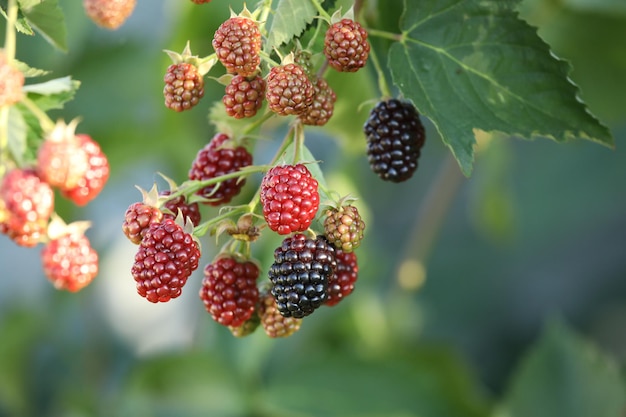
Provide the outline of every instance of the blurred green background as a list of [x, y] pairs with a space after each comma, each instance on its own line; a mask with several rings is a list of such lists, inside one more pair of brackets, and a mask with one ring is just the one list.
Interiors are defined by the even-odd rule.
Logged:
[[[355, 293], [334, 308], [323, 308], [305, 320], [300, 331], [288, 339], [271, 340], [261, 331], [240, 340], [210, 318], [197, 296], [203, 268], [194, 273], [181, 297], [165, 305], [152, 305], [137, 295], [130, 271], [136, 249], [120, 232], [124, 210], [141, 197], [134, 185], [149, 188], [161, 172], [181, 182], [196, 153], [214, 134], [206, 115], [212, 102], [221, 98], [223, 86], [208, 80], [204, 100], [192, 111], [177, 114], [163, 107], [162, 78], [169, 61], [162, 49], [181, 51], [188, 39], [195, 55], [210, 55], [212, 33], [229, 16], [228, 5], [239, 11], [242, 2], [217, 0], [200, 8], [185, 0], [140, 0], [133, 15], [121, 29], [111, 32], [93, 26], [76, 1], [60, 0], [67, 19], [69, 53], [55, 51], [39, 37], [18, 36], [17, 58], [35, 67], [53, 70], [52, 78], [70, 75], [83, 83], [74, 100], [52, 117], [83, 118], [77, 131], [91, 134], [101, 145], [111, 163], [111, 179], [99, 198], [82, 209], [58, 199], [58, 209], [65, 219], [90, 219], [94, 223], [88, 234], [100, 255], [100, 275], [78, 295], [55, 291], [42, 274], [38, 250], [17, 247], [4, 237], [0, 241], [0, 416], [280, 416], [441, 417], [470, 416], [622, 416], [626, 405], [620, 365], [626, 360], [626, 196], [626, 6], [618, 0], [526, 0], [519, 9], [560, 56], [573, 62], [572, 77], [592, 111], [611, 128], [616, 140], [615, 151], [583, 140], [565, 144], [494, 137], [478, 154], [472, 178], [464, 178], [430, 124], [417, 175], [405, 184], [385, 184], [369, 171], [361, 129], [370, 107], [357, 105], [377, 96], [371, 73], [331, 74], [328, 81], [338, 94], [337, 111], [329, 130], [311, 129], [306, 142], [321, 164], [330, 187], [355, 194], [367, 223], [366, 240], [358, 251], [360, 271]], [[254, 156], [258, 164], [268, 161], [284, 132], [284, 126], [269, 127]], [[278, 238], [266, 235], [255, 247], [255, 255], [267, 266]], [[215, 255], [215, 244], [208, 236], [203, 242], [203, 266]], [[240, 200], [252, 197], [261, 178], [251, 177]]]

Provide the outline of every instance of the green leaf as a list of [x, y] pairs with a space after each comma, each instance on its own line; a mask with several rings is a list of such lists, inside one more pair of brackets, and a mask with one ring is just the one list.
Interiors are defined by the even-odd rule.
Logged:
[[304, 31], [307, 25], [312, 22], [316, 15], [316, 11], [311, 1], [293, 0], [279, 0], [272, 22], [268, 29], [268, 36], [266, 44], [266, 50], [270, 52], [272, 48], [277, 47], [299, 35]]
[[[389, 357], [382, 360], [360, 360], [352, 355], [312, 355], [309, 351], [306, 359], [274, 371], [267, 378], [263, 393], [258, 397], [267, 411], [267, 415], [281, 416], [370, 417], [396, 417], [417, 416], [440, 417], [484, 417], [488, 413], [485, 399], [479, 393], [479, 388], [461, 361], [445, 349], [421, 349], [415, 349], [410, 358], [403, 360], [397, 357]], [[292, 380], [297, 376], [297, 384]]]
[[80, 85], [79, 81], [73, 80], [68, 76], [40, 83], [24, 86], [23, 91], [27, 92], [29, 96], [39, 107], [43, 111], [47, 111], [53, 109], [61, 109], [65, 103], [73, 98]]
[[568, 77], [569, 66], [551, 53], [549, 47], [536, 35], [536, 30], [520, 19], [514, 9], [515, 1], [488, 0], [479, 2], [471, 0], [425, 0], [417, 7], [406, 7], [401, 22], [404, 38], [391, 46], [388, 58], [393, 80], [405, 97], [412, 100], [420, 112], [432, 120], [446, 145], [451, 149], [465, 175], [471, 174], [474, 154], [474, 131], [498, 132], [530, 139], [541, 136], [561, 141], [578, 137], [613, 146], [613, 139], [609, 130], [594, 117], [578, 97], [578, 89]]
[[576, 10], [595, 13], [605, 13], [609, 15], [621, 14], [626, 16], [626, 3], [622, 0], [563, 0], [562, 2], [563, 6]]
[[52, 45], [62, 51], [67, 52], [67, 35], [64, 15], [58, 4], [58, 0], [46, 0], [40, 2], [30, 0], [19, 3], [25, 5], [20, 8], [28, 25], [32, 27], [38, 32]]
[[626, 406], [626, 390], [621, 380], [619, 366], [593, 346], [559, 322], [549, 324], [539, 341], [531, 350], [519, 369], [503, 402], [495, 412], [494, 417], [612, 417], [621, 416]]
[[24, 161], [27, 148], [27, 125], [21, 112], [14, 106], [9, 107], [8, 133], [7, 131], [8, 139], [8, 148], [13, 158], [19, 166], [24, 165]]
[[50, 73], [50, 71], [45, 70], [31, 67], [25, 63], [17, 60], [13, 60], [15, 66], [23, 73], [24, 77], [29, 78], [37, 77], [46, 75]]

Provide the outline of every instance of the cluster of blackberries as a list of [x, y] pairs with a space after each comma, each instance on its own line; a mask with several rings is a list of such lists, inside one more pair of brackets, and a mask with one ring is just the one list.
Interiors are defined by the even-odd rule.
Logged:
[[[365, 225], [356, 207], [341, 200], [322, 213], [323, 233], [316, 234], [310, 228], [320, 211], [319, 182], [297, 156], [293, 163], [273, 163], [263, 176], [259, 191], [242, 212], [233, 207], [233, 219], [238, 215], [237, 225], [230, 218], [227, 227], [216, 225], [211, 229], [217, 233], [227, 230], [234, 244], [226, 246], [205, 269], [199, 296], [215, 321], [227, 327], [237, 336], [247, 335], [261, 325], [271, 337], [287, 336], [299, 328], [301, 320], [323, 305], [334, 306], [352, 292], [359, 271], [355, 251], [360, 245]], [[254, 117], [267, 101], [268, 115], [295, 116], [298, 125], [325, 125], [333, 114], [336, 96], [322, 75], [327, 65], [340, 72], [354, 72], [365, 66], [370, 50], [367, 31], [354, 19], [344, 18], [331, 22], [324, 33], [323, 54], [326, 62], [316, 72], [309, 52], [298, 48], [279, 63], [262, 59], [262, 28], [246, 8], [240, 15], [233, 15], [218, 27], [211, 42], [216, 54], [203, 59], [193, 56], [188, 45], [182, 54], [167, 52], [174, 61], [166, 71], [164, 93], [166, 106], [176, 111], [188, 110], [197, 105], [204, 93], [203, 77], [215, 62], [220, 62], [228, 73], [220, 79], [226, 84], [222, 100], [226, 115], [238, 119]], [[199, 151], [189, 171], [189, 181], [168, 195], [157, 192], [130, 206], [122, 228], [129, 239], [140, 246], [132, 270], [139, 294], [153, 302], [163, 302], [179, 296], [191, 272], [196, 269], [199, 250], [195, 237], [198, 231], [208, 229], [191, 219], [188, 199], [193, 198], [194, 204], [221, 206], [230, 202], [240, 191], [248, 173], [255, 169], [248, 147], [252, 139], [240, 140], [222, 131]], [[373, 170], [384, 179], [398, 182], [409, 178], [416, 169], [424, 132], [416, 110], [410, 103], [393, 99], [378, 103], [364, 128], [368, 141], [368, 153]], [[264, 226], [286, 238], [274, 252], [274, 262], [269, 269], [266, 283], [258, 283], [262, 275], [258, 263], [250, 257], [249, 248]], [[255, 212], [258, 201], [262, 210], [262, 222]], [[171, 206], [176, 197], [178, 207]]]

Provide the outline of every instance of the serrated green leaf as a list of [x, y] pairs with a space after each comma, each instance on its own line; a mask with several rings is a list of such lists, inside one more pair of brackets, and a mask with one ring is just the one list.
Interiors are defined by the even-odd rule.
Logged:
[[621, 416], [626, 406], [626, 396], [618, 365], [593, 346], [558, 321], [548, 326], [541, 338], [522, 363], [503, 402], [496, 410], [493, 417], [610, 417]]
[[388, 60], [394, 82], [405, 96], [413, 101], [420, 112], [432, 120], [446, 145], [450, 147], [465, 175], [471, 174], [474, 152], [474, 130], [490, 132], [497, 131], [526, 138], [545, 137], [560, 141], [576, 138], [588, 139], [606, 145], [613, 145], [613, 139], [609, 130], [594, 117], [578, 97], [578, 89], [568, 77], [569, 65], [555, 57], [533, 28], [519, 18], [514, 8], [516, 1], [489, 0], [478, 2], [471, 0], [427, 0], [420, 3], [420, 7], [409, 7], [405, 0], [405, 11], [401, 23], [404, 38], [391, 46]]
[[29, 78], [37, 77], [46, 75], [50, 73], [50, 71], [45, 70], [31, 67], [23, 62], [18, 60], [14, 60], [14, 65], [23, 73], [24, 77]]
[[21, 11], [25, 17], [27, 23], [38, 32], [53, 46], [64, 52], [67, 52], [67, 35], [64, 14], [58, 4], [58, 0], [46, 0], [38, 3], [35, 1], [27, 1], [28, 4], [33, 3], [33, 6], [21, 8]]
[[8, 139], [8, 148], [13, 158], [19, 166], [23, 166], [27, 147], [27, 125], [22, 114], [15, 106], [11, 106], [9, 110], [8, 129], [7, 133]]
[[47, 111], [53, 109], [61, 109], [65, 103], [73, 99], [76, 92], [80, 86], [80, 82], [72, 79], [68, 76], [41, 83], [24, 86], [23, 91], [29, 94], [29, 98], [43, 111]]
[[307, 25], [312, 22], [316, 15], [316, 9], [310, 1], [294, 0], [279, 0], [272, 22], [268, 29], [268, 36], [266, 44], [266, 50], [271, 51], [273, 47], [277, 47], [299, 35], [304, 31]]
[[79, 86], [74, 84], [78, 81], [73, 81], [70, 76], [66, 76], [41, 83], [27, 85], [23, 87], [23, 91], [29, 93], [34, 93], [43, 95], [47, 95], [70, 91], [75, 89]]

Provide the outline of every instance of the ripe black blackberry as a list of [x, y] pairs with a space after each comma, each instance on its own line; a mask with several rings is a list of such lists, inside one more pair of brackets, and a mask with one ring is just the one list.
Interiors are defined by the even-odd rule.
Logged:
[[311, 239], [302, 234], [296, 234], [283, 240], [282, 244], [274, 252], [275, 261], [269, 271], [269, 277], [272, 285], [271, 292], [276, 301], [277, 308], [282, 316], [287, 317], [301, 318], [310, 314], [320, 306], [326, 302], [328, 295], [328, 284], [334, 273], [336, 267], [335, 248], [321, 235], [315, 239]]
[[395, 182], [405, 181], [411, 177], [417, 169], [419, 156], [425, 140], [425, 132], [417, 111], [413, 104], [407, 101], [402, 101], [398, 99], [392, 99], [379, 102], [372, 110], [364, 126], [364, 131], [367, 141], [367, 152], [371, 168], [378, 176], [384, 180]]

